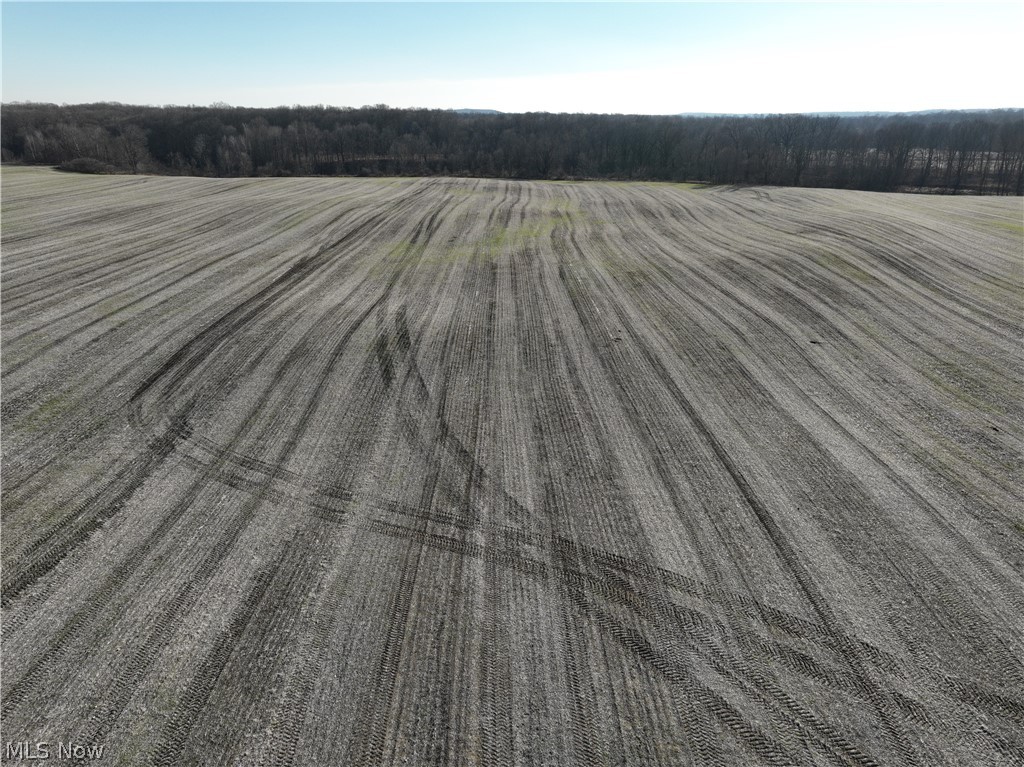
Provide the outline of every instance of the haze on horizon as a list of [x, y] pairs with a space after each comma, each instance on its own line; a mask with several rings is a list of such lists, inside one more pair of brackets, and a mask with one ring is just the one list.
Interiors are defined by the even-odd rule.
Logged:
[[599, 3], [444, 4], [258, 3], [97, 3], [3, 2], [3, 101], [74, 103], [110, 101], [134, 104], [206, 104], [217, 102], [256, 107], [301, 104], [348, 106], [383, 103], [396, 107], [496, 109], [505, 112], [641, 113], [645, 114], [892, 111], [1021, 107], [1017, 54], [1024, 21], [1024, 3], [809, 3], [797, 4]]

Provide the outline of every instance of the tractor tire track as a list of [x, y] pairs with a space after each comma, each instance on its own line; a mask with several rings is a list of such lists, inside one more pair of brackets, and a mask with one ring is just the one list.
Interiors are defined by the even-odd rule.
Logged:
[[1005, 311], [1023, 289], [1015, 201], [845, 192], [465, 179], [95, 179], [5, 166], [3, 258], [3, 562], [0, 597], [4, 623], [2, 723], [9, 740], [102, 743], [119, 763], [299, 765], [828, 765], [1014, 765], [1024, 758], [1024, 633], [1024, 546], [1020, 518], [1019, 318]]

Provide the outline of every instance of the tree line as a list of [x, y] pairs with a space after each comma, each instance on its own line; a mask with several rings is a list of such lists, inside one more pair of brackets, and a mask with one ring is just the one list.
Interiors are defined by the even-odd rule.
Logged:
[[444, 110], [396, 109], [381, 105], [353, 108], [302, 106], [253, 109], [225, 105], [149, 107], [106, 103], [82, 105], [15, 103], [2, 106], [2, 161], [54, 165], [71, 170], [213, 176], [362, 175], [450, 175], [510, 178], [652, 180], [842, 188], [881, 191], [914, 190], [951, 193], [1024, 194], [1024, 110], [953, 111], [902, 115], [862, 115], [656, 116], [536, 113], [516, 114], [469, 114]]

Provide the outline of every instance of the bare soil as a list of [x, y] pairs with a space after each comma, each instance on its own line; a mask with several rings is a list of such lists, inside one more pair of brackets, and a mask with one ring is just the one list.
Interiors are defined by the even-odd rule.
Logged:
[[103, 765], [916, 765], [1024, 764], [1024, 507], [1022, 503], [1022, 211], [1020, 199], [886, 195], [830, 190], [697, 188], [664, 184], [557, 183], [451, 179], [220, 179], [75, 176], [26, 167], [3, 170], [2, 300], [3, 530], [3, 741], [104, 744]]

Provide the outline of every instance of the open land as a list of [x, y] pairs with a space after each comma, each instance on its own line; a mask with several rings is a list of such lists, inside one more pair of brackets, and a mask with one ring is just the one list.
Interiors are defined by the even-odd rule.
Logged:
[[26, 167], [3, 170], [3, 739], [104, 745], [107, 765], [1012, 765], [1024, 761], [1024, 505], [1022, 501], [1022, 211], [1020, 198], [927, 197], [824, 190], [447, 179], [227, 179], [75, 176]]

